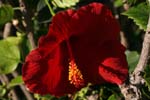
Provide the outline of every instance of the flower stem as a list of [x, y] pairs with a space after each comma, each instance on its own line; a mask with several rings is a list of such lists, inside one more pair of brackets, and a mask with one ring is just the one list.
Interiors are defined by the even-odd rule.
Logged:
[[49, 0], [45, 0], [46, 5], [47, 5], [52, 16], [56, 15], [55, 14], [51, 6], [48, 1]]

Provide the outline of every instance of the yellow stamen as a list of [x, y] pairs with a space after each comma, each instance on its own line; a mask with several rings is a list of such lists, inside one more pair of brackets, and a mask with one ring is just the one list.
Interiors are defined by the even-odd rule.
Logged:
[[71, 84], [75, 85], [76, 88], [80, 88], [79, 87], [84, 85], [84, 81], [83, 76], [80, 71], [77, 67], [76, 63], [72, 60], [71, 62], [70, 60], [69, 67], [69, 80]]

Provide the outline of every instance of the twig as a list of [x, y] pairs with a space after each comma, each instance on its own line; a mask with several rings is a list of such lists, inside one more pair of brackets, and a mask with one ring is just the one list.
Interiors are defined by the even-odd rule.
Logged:
[[[7, 24], [6, 22], [3, 33], [3, 38], [6, 38], [9, 34], [10, 36], [11, 31], [11, 27], [12, 25], [9, 21]], [[9, 93], [8, 94], [9, 97], [13, 100], [19, 100], [19, 96], [18, 98], [17, 94], [14, 89], [11, 89]], [[5, 74], [1, 74], [3, 75], [0, 75], [0, 77], [2, 84], [8, 84], [9, 83], [9, 79]]]
[[[136, 80], [134, 82], [134, 84], [143, 84], [144, 83], [144, 79], [143, 79], [141, 74], [144, 72], [144, 68], [145, 69], [150, 56], [150, 15], [149, 13], [149, 18], [147, 26], [147, 29], [144, 37], [143, 46], [139, 61], [133, 73], [133, 77], [134, 79], [132, 80]], [[150, 3], [150, 0], [149, 1]]]
[[[8, 95], [12, 100], [19, 100], [19, 99], [14, 89], [11, 89]], [[6, 75], [2, 74], [3, 75], [0, 75], [1, 82], [4, 84], [8, 84], [9, 83], [9, 79], [8, 78]]]
[[[20, 88], [24, 94], [26, 96], [27, 100], [34, 100], [31, 94], [26, 90], [24, 85], [21, 84], [20, 86], [19, 84]], [[12, 74], [15, 79], [18, 75], [18, 74], [15, 70]]]
[[9, 22], [7, 23], [6, 23], [4, 28], [3, 37], [4, 38], [8, 37], [10, 35], [11, 31], [12, 24]]
[[127, 39], [124, 32], [122, 31], [120, 31], [120, 40], [121, 44], [125, 47], [128, 48], [128, 44]]
[[[27, 35], [30, 43], [33, 49], [36, 48], [36, 44], [35, 43], [33, 33], [32, 22], [31, 18], [32, 19], [30, 15], [29, 11], [26, 6], [24, 2], [24, 0], [19, 0], [19, 2], [22, 14], [23, 14], [25, 26]], [[24, 94], [28, 100], [34, 100], [30, 93], [26, 90], [24, 85], [20, 85], [20, 87]], [[18, 73], [13, 73], [14, 78], [17, 74]]]
[[99, 95], [97, 94], [93, 94], [89, 96], [86, 96], [86, 99], [89, 100], [98, 100]]
[[[127, 48], [128, 48], [128, 43], [127, 39], [125, 35], [125, 32], [121, 30], [120, 33], [120, 41], [123, 46]], [[116, 9], [118, 9], [114, 4], [114, 0], [111, 0], [111, 1], [113, 5], [113, 9], [115, 16], [115, 17], [118, 21], [120, 19], [120, 15], [118, 14], [118, 10]], [[122, 2], [127, 2], [125, 0]], [[125, 3], [123, 4], [127, 4], [127, 5], [129, 4]], [[126, 10], [125, 7], [124, 9]]]
[[25, 25], [23, 26], [25, 26], [27, 35], [30, 43], [33, 49], [37, 47], [36, 46], [33, 35], [32, 22], [31, 17], [29, 11], [29, 9], [28, 11], [24, 2], [24, 0], [19, 0], [19, 2], [22, 14], [23, 14], [24, 20]]
[[130, 6], [129, 7], [128, 0], [122, 0], [123, 2], [123, 6], [124, 10], [128, 10]]
[[2, 4], [2, 0], [0, 0], [0, 8]]
[[[149, 13], [149, 18], [147, 26], [147, 28], [144, 38], [142, 50], [139, 61], [134, 71], [130, 76], [130, 83], [125, 83], [119, 86], [121, 90], [121, 91], [124, 96], [126, 100], [142, 100], [141, 92], [140, 91], [139, 87], [143, 85], [145, 82], [144, 77], [143, 79], [142, 73], [143, 73], [145, 68], [146, 68], [147, 63], [149, 59], [150, 49], [150, 15]], [[149, 0], [149, 4], [150, 2], [150, 0]]]
[[[23, 16], [25, 17], [25, 21], [27, 25], [26, 27], [26, 31], [28, 35], [28, 37], [32, 47], [35, 48], [35, 44], [33, 38], [32, 30], [31, 26], [31, 22], [30, 21], [29, 23], [30, 19], [26, 14], [28, 13], [23, 13], [27, 16]], [[12, 24], [10, 23], [6, 23], [4, 28], [3, 37], [4, 38], [8, 37], [11, 31], [11, 28]], [[28, 100], [34, 100], [30, 93], [25, 89], [24, 85], [20, 85], [20, 87], [27, 99]], [[11, 100], [19, 100], [19, 99], [14, 89], [11, 89], [9, 94], [7, 95], [13, 99]], [[0, 75], [1, 82], [4, 84], [6, 83], [7, 85], [9, 82], [9, 80], [7, 76], [5, 75]], [[19, 76], [17, 75], [19, 74], [15, 71], [11, 73], [13, 74], [12, 75], [15, 77]], [[23, 10], [25, 10], [24, 8]]]
[[49, 0], [45, 0], [46, 5], [47, 5], [52, 16], [56, 15], [55, 14], [53, 10], [48, 1]]

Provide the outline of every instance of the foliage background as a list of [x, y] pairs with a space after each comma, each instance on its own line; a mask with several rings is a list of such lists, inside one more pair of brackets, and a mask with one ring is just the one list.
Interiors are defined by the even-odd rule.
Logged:
[[[143, 37], [145, 32], [150, 10], [149, 11], [149, 6], [146, 0], [127, 0], [129, 1], [123, 0], [23, 0], [0, 0], [0, 100], [65, 100], [69, 99], [80, 100], [94, 99], [103, 100], [124, 100], [123, 95], [122, 95], [117, 85], [111, 84], [100, 85], [94, 86], [90, 84], [86, 87], [82, 89], [74, 95], [67, 95], [63, 97], [59, 98], [54, 97], [50, 95], [42, 96], [28, 92], [23, 83], [21, 75], [21, 68], [26, 56], [34, 47], [31, 40], [32, 40], [32, 35], [36, 44], [40, 36], [47, 33], [49, 24], [51, 23], [51, 19], [54, 14], [61, 11], [68, 9], [76, 9], [91, 2], [100, 2], [108, 6], [111, 10], [113, 14], [120, 23], [121, 29], [120, 35], [120, 39], [123, 45], [127, 48], [126, 53], [129, 66], [129, 72], [132, 73], [138, 61], [142, 46]], [[150, 67], [148, 64], [143, 75], [146, 81], [146, 85], [139, 87], [142, 92], [143, 100], [150, 100], [150, 95], [149, 97], [150, 91]], [[24, 12], [20, 6], [21, 2], [24, 2], [26, 7], [25, 10], [28, 12]], [[25, 19], [27, 15], [28, 19]]]

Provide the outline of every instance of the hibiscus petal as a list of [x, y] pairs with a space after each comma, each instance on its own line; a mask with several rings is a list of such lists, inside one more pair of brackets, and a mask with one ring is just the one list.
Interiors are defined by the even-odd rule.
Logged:
[[128, 76], [128, 71], [126, 58], [124, 53], [125, 49], [118, 41], [108, 41], [103, 47], [105, 55], [104, 55], [105, 57], [100, 66], [99, 67], [99, 74], [108, 82], [119, 84], [121, 84], [125, 81]]
[[[93, 3], [86, 6], [82, 7], [77, 11], [71, 10], [60, 12], [53, 17], [52, 22], [50, 26], [48, 34], [46, 36], [42, 36], [39, 41], [38, 48], [32, 51], [27, 57], [22, 71], [23, 73], [23, 79], [26, 85], [30, 91], [41, 94], [51, 94], [56, 96], [60, 96], [66, 94], [73, 93], [81, 88], [77, 89], [74, 85], [69, 83], [68, 76], [68, 69], [69, 64], [70, 54], [67, 43], [69, 42], [69, 47], [74, 58], [76, 65], [83, 75], [83, 78], [86, 84], [90, 82], [94, 84], [100, 84], [106, 82], [106, 81], [119, 84], [123, 82], [127, 76], [128, 72], [127, 71], [127, 65], [124, 54], [124, 51], [118, 40], [119, 34], [119, 27], [118, 23], [112, 15], [110, 10], [105, 6], [99, 3]], [[112, 78], [109, 78], [108, 75], [112, 75]]]
[[[66, 60], [67, 54], [64, 52], [66, 51], [62, 52], [64, 48], [64, 44], [62, 44], [62, 49], [60, 45], [60, 47], [56, 47], [49, 55], [45, 56], [45, 51], [42, 51], [46, 49], [36, 49], [34, 50], [27, 56], [26, 61], [23, 67], [23, 79], [26, 85], [29, 90], [35, 93], [38, 93], [42, 95], [45, 94], [51, 94], [57, 96], [61, 96], [70, 93], [72, 93], [77, 90], [74, 86], [69, 83], [68, 78], [68, 63], [67, 58]], [[60, 60], [63, 59], [65, 60]]]

